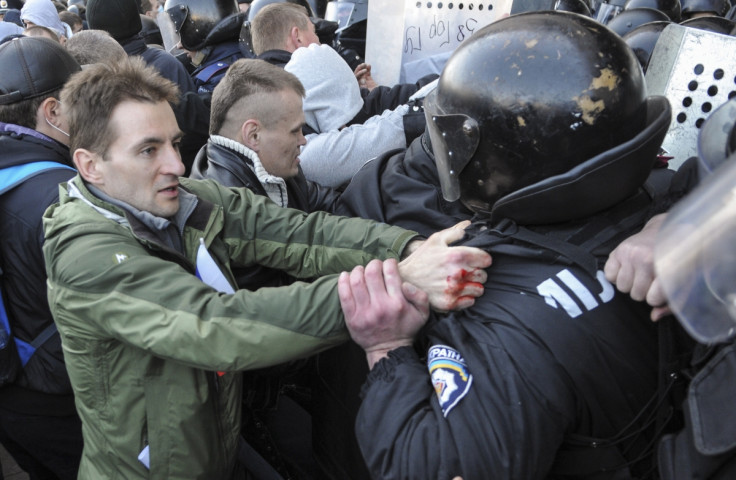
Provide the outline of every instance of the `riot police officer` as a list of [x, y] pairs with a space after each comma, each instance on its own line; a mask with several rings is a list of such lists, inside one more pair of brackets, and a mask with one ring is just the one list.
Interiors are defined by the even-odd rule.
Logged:
[[[376, 327], [369, 305], [346, 317], [353, 338], [369, 355], [371, 370], [365, 382], [355, 433], [373, 478], [487, 478], [541, 478], [571, 476], [600, 479], [646, 477], [653, 468], [657, 388], [657, 332], [649, 320], [647, 307], [616, 291], [600, 270], [611, 248], [645, 222], [658, 205], [642, 187], [651, 171], [671, 118], [666, 98], [648, 95], [639, 62], [620, 37], [588, 17], [565, 12], [536, 12], [506, 17], [478, 31], [454, 52], [441, 75], [438, 88], [425, 99], [430, 149], [446, 201], [458, 201], [477, 214], [462, 243], [483, 248], [494, 256], [484, 295], [468, 310], [431, 318], [421, 334], [410, 338], [402, 325]], [[349, 282], [341, 281], [343, 308], [351, 301], [350, 288], [360, 287], [360, 273], [353, 272]], [[377, 358], [375, 349], [387, 343], [395, 346]]]

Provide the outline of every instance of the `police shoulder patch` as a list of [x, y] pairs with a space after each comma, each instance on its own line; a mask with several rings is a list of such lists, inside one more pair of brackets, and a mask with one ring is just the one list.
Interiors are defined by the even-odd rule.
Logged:
[[430, 347], [428, 351], [427, 363], [430, 375], [445, 418], [449, 413], [469, 391], [472, 384], [473, 377], [468, 370], [464, 359], [459, 352], [452, 348], [444, 345], [436, 345]]

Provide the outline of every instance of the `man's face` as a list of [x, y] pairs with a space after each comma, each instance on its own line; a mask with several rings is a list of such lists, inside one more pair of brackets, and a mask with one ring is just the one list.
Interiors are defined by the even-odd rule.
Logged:
[[154, 0], [142, 0], [141, 5], [143, 12], [143, 14], [151, 18], [155, 19], [158, 12], [158, 3]]
[[261, 124], [261, 136], [257, 153], [265, 169], [272, 175], [286, 179], [293, 177], [298, 173], [300, 147], [306, 144], [306, 140], [302, 133], [302, 128], [305, 122], [305, 118], [302, 108], [302, 99], [295, 91], [286, 90], [275, 94], [274, 108], [276, 108], [277, 121], [267, 127]]
[[184, 174], [185, 168], [181, 160], [178, 150], [182, 135], [170, 106], [167, 102], [149, 103], [128, 100], [115, 107], [110, 120], [115, 139], [109, 146], [105, 159], [98, 158], [97, 165], [101, 181], [95, 185], [108, 195], [129, 204], [137, 209], [165, 218], [172, 218], [179, 209], [178, 187], [179, 183], [178, 177]]

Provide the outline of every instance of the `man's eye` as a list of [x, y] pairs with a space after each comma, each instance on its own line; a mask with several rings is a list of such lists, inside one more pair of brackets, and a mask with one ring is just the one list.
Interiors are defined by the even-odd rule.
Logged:
[[155, 153], [155, 148], [153, 147], [147, 147], [141, 151], [141, 154], [148, 156], [149, 156]]

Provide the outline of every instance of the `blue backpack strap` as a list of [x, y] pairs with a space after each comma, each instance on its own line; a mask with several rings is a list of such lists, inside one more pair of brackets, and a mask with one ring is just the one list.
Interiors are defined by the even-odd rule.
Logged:
[[56, 324], [52, 322], [36, 337], [29, 343], [14, 337], [18, 354], [21, 360], [21, 365], [25, 366], [37, 349], [53, 336], [57, 331]]
[[39, 161], [5, 168], [1, 170], [0, 181], [0, 196], [24, 181], [41, 172], [41, 171], [58, 168], [63, 168], [73, 170], [73, 168], [63, 164], [51, 161]]
[[[2, 293], [0, 290], [0, 329], [4, 330], [4, 332], [0, 332], [0, 349], [5, 348], [7, 344], [10, 340], [11, 333], [11, 329], [7, 315], [5, 310], [3, 300]], [[0, 269], [0, 275], [2, 272]]]
[[[62, 169], [75, 170], [72, 168], [63, 164], [51, 161], [39, 161], [0, 169], [0, 195], [9, 191], [21, 183], [43, 171], [53, 169]], [[34, 339], [29, 343], [14, 337], [15, 342], [22, 366], [26, 364], [37, 348], [43, 344], [57, 332], [56, 323], [51, 323]], [[0, 293], [0, 320], [1, 326], [9, 336], [12, 334], [11, 328], [3, 300], [2, 293]], [[0, 276], [3, 272], [0, 268]]]
[[219, 72], [228, 68], [231, 64], [223, 62], [216, 62], [206, 67], [196, 74], [195, 78], [202, 83], [206, 83], [214, 76]]

